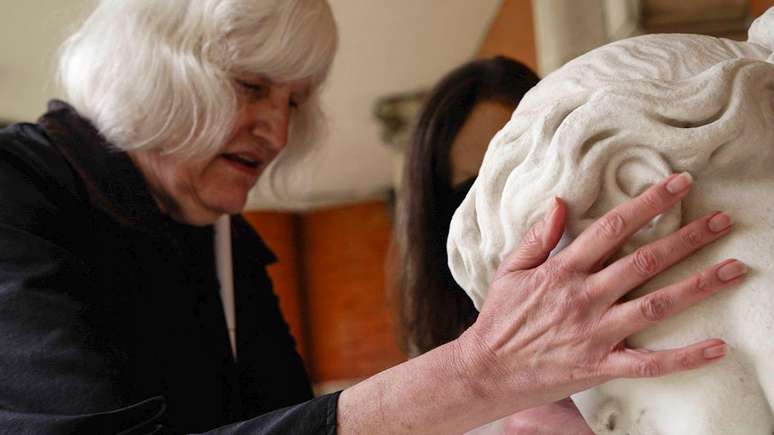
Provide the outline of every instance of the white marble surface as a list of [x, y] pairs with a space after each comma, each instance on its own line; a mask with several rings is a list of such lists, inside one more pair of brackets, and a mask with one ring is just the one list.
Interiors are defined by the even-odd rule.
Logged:
[[774, 8], [752, 24], [749, 43], [692, 35], [651, 35], [619, 41], [594, 50], [574, 60], [547, 77], [526, 96], [508, 124], [491, 141], [479, 177], [452, 220], [448, 245], [452, 274], [479, 307], [486, 297], [487, 287], [501, 259], [516, 246], [529, 227], [545, 214], [556, 194], [569, 204], [567, 237], [573, 239], [592, 221], [671, 172], [689, 171], [695, 177], [695, 187], [682, 203], [637, 234], [624, 249], [626, 253], [714, 209], [729, 211], [737, 225], [731, 236], [666, 272], [636, 291], [642, 295], [730, 256], [748, 263], [752, 272], [740, 287], [725, 292], [628, 340], [631, 346], [661, 349], [684, 345], [711, 337], [722, 337], [729, 345], [729, 355], [721, 362], [697, 371], [655, 379], [614, 381], [574, 397], [596, 433], [640, 435], [729, 435], [773, 434], [774, 420], [770, 403], [774, 403], [774, 276], [774, 126]]

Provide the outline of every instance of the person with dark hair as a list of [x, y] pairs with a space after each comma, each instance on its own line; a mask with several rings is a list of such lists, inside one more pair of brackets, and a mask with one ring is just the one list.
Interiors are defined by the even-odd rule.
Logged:
[[[527, 66], [513, 59], [499, 56], [494, 58], [471, 61], [451, 71], [435, 86], [419, 115], [407, 153], [402, 200], [400, 204], [398, 232], [401, 259], [395, 263], [398, 282], [399, 318], [403, 345], [409, 354], [425, 353], [454, 339], [475, 322], [478, 312], [470, 298], [454, 280], [447, 265], [446, 239], [452, 215], [464, 198], [476, 177], [489, 141], [506, 123], [524, 95], [539, 82], [538, 76]], [[523, 411], [501, 421], [499, 429], [489, 426], [489, 430], [520, 433], [525, 430], [538, 434], [557, 434], [572, 433], [576, 435], [591, 433], [570, 399]]]
[[477, 313], [470, 299], [453, 279], [447, 266], [446, 240], [452, 215], [472, 184], [490, 139], [507, 121], [524, 94], [538, 82], [539, 78], [530, 68], [505, 56], [469, 62], [452, 71], [435, 86], [421, 112], [408, 148], [398, 233], [402, 259], [400, 269], [400, 318], [405, 344], [409, 353], [424, 353], [457, 337], [475, 321]]

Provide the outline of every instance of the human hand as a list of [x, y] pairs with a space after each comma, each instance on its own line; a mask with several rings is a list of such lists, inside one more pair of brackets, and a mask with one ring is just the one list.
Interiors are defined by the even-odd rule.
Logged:
[[742, 279], [747, 268], [737, 260], [726, 260], [684, 280], [628, 302], [618, 301], [628, 292], [702, 247], [730, 232], [731, 222], [729, 216], [718, 212], [709, 214], [605, 267], [607, 261], [631, 235], [686, 196], [692, 184], [689, 174], [674, 174], [603, 216], [561, 252], [548, 258], [563, 233], [566, 210], [564, 203], [557, 199], [554, 209], [539, 223], [532, 228], [519, 247], [502, 262], [490, 287], [488, 295], [477, 320], [458, 340], [463, 370], [473, 375], [475, 391], [489, 401], [520, 401], [518, 410], [558, 400], [577, 392], [618, 377], [653, 377], [699, 367], [723, 357], [726, 343], [713, 339], [676, 349], [657, 351], [626, 348], [626, 338]]
[[571, 399], [567, 398], [560, 401], [524, 410], [505, 418], [501, 421], [502, 433], [506, 435], [594, 435]]

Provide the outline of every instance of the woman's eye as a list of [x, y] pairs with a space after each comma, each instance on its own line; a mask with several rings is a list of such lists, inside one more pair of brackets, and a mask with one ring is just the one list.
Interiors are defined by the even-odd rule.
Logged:
[[267, 95], [268, 91], [268, 86], [263, 84], [246, 82], [239, 80], [237, 82], [243, 90], [247, 93], [252, 97], [257, 98], [261, 98]]

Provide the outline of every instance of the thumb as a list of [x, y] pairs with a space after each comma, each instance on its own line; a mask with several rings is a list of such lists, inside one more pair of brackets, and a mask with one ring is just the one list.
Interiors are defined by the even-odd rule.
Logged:
[[507, 270], [511, 271], [531, 269], [540, 265], [547, 259], [550, 253], [557, 245], [564, 231], [566, 212], [566, 204], [559, 198], [555, 196], [553, 207], [546, 215], [543, 219], [532, 226], [517, 248], [510, 254], [506, 260]]

